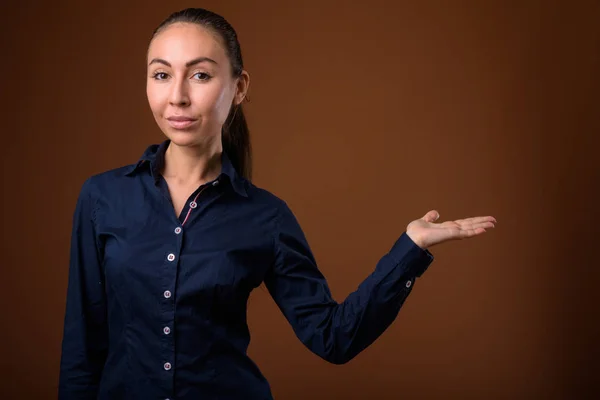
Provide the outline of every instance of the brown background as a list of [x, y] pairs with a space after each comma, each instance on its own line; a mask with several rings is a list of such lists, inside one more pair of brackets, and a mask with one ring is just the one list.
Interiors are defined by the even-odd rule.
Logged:
[[490, 214], [499, 219], [496, 229], [474, 240], [441, 244], [431, 249], [437, 259], [417, 285], [395, 323], [375, 344], [346, 366], [333, 366], [317, 358], [301, 345], [263, 287], [251, 297], [249, 316], [253, 337], [250, 352], [268, 378], [277, 399], [588, 399], [599, 389], [598, 268], [598, 137], [600, 125], [600, 2], [495, 1], [425, 2], [295, 2], [205, 1], [15, 2], [3, 7], [2, 42], [3, 181], [2, 334], [1, 394], [6, 398], [55, 399], [66, 287], [70, 222], [79, 186], [88, 175], [136, 161], [148, 144], [163, 140], [151, 117], [145, 98], [145, 51], [152, 28], [173, 10], [197, 5], [222, 13], [237, 28], [252, 83], [247, 111], [255, 150], [255, 182], [287, 200], [299, 218], [336, 298], [340, 301], [360, 283], [409, 222], [436, 208], [443, 220]]

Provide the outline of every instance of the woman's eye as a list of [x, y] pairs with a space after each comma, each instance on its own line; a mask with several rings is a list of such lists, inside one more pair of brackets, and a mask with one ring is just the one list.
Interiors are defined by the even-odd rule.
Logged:
[[166, 79], [167, 75], [166, 73], [162, 72], [158, 72], [153, 75], [154, 80], [155, 79], [158, 80], [162, 80]]
[[208, 74], [199, 72], [193, 75], [196, 79], [205, 81], [210, 79], [210, 76]]

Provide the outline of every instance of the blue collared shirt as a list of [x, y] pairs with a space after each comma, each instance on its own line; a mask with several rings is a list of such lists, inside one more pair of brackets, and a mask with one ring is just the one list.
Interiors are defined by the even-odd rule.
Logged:
[[294, 215], [285, 202], [237, 174], [226, 154], [222, 154], [222, 172], [218, 178], [200, 187], [193, 193], [179, 216], [175, 215], [166, 182], [160, 174], [169, 140], [149, 147], [137, 163], [92, 176], [83, 184], [74, 213], [59, 387], [59, 399], [178, 399], [272, 399], [270, 386], [258, 367], [248, 356], [249, 335], [246, 318], [246, 306], [251, 291], [263, 283], [302, 343], [315, 354], [332, 363], [346, 363], [377, 339], [394, 320], [414, 285], [433, 260], [431, 253], [419, 247], [403, 232], [370, 274], [341, 304], [335, 301]]

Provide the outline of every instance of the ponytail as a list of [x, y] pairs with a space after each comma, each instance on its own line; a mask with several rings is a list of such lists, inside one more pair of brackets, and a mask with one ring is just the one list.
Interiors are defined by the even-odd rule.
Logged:
[[252, 151], [249, 130], [243, 110], [242, 104], [232, 106], [228, 117], [223, 127], [222, 138], [223, 151], [227, 154], [238, 174], [250, 181], [252, 178]]

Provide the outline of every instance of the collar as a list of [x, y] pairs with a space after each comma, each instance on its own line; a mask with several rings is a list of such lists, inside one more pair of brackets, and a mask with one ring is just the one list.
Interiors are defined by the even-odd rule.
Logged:
[[[170, 143], [170, 140], [166, 140], [159, 144], [153, 144], [147, 147], [140, 159], [134, 164], [130, 166], [126, 172], [126, 176], [132, 176], [138, 173], [146, 166], [150, 166], [150, 170], [153, 177], [157, 180], [158, 173], [164, 165], [164, 158], [165, 152]], [[233, 166], [229, 157], [224, 150], [221, 155], [222, 167], [219, 179], [227, 177], [235, 191], [239, 194], [245, 197], [248, 197], [244, 180], [237, 172]]]

